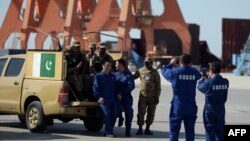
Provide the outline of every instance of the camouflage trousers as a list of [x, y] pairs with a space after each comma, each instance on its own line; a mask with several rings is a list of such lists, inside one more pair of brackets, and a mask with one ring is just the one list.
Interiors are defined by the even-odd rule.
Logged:
[[[156, 107], [157, 104], [155, 102], [155, 98], [151, 97], [146, 97], [142, 95], [140, 95], [138, 105], [137, 123], [139, 125], [144, 125], [144, 121], [145, 123], [151, 125], [153, 123], [155, 115]], [[147, 115], [146, 120], [145, 122], [144, 119], [146, 113], [147, 111]]]

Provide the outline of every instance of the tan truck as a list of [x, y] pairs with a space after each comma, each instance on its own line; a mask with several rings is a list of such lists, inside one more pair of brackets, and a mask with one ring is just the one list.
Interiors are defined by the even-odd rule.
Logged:
[[41, 132], [45, 130], [46, 126], [50, 126], [53, 125], [53, 120], [58, 119], [64, 122], [68, 122], [76, 118], [83, 120], [86, 128], [92, 131], [99, 131], [103, 125], [101, 114], [99, 106], [95, 101], [91, 102], [87, 101], [69, 101], [69, 95], [70, 87], [66, 81], [67, 67], [67, 63], [65, 59], [63, 51], [27, 51], [23, 54], [11, 55], [7, 55], [0, 57], [0, 114], [13, 114], [18, 115], [19, 119], [22, 123], [26, 123], [28, 129], [33, 132]]

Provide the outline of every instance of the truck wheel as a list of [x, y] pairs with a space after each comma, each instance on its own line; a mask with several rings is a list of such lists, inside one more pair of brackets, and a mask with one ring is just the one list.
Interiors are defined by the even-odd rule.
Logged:
[[28, 129], [32, 132], [40, 132], [44, 131], [46, 127], [46, 123], [45, 116], [43, 112], [43, 109], [41, 103], [38, 101], [33, 101], [35, 102], [31, 102], [28, 107], [26, 113], [26, 125]]
[[23, 124], [26, 122], [25, 115], [18, 115], [18, 117], [19, 121]]
[[101, 130], [103, 126], [103, 122], [101, 117], [94, 117], [90, 118], [84, 118], [84, 124], [86, 129], [90, 131], [100, 131]]

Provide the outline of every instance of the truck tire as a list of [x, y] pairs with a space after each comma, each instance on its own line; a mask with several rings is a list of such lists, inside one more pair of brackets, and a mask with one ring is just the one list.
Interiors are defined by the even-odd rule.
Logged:
[[25, 124], [26, 122], [26, 120], [25, 115], [18, 115], [18, 120], [19, 118], [20, 123]]
[[28, 107], [26, 113], [26, 125], [28, 129], [32, 132], [41, 132], [45, 130], [46, 126], [46, 122], [45, 117], [41, 103], [38, 101], [33, 101], [35, 102], [31, 102]]
[[103, 122], [101, 117], [89, 117], [87, 118], [82, 119], [84, 120], [84, 122], [85, 128], [90, 131], [100, 131], [101, 130], [103, 126]]

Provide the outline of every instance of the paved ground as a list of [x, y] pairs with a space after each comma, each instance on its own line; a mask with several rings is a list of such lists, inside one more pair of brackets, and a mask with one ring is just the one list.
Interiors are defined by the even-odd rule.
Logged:
[[[31, 133], [26, 129], [24, 125], [20, 124], [16, 116], [0, 115], [0, 140], [27, 140], [55, 140], [57, 141], [62, 140], [72, 141], [81, 140], [92, 141], [101, 140], [106, 141], [114, 140], [125, 141], [151, 140], [153, 141], [168, 140], [169, 134], [169, 122], [168, 117], [170, 105], [170, 101], [172, 96], [172, 90], [170, 84], [163, 79], [162, 80], [162, 93], [160, 98], [160, 102], [157, 108], [156, 114], [155, 121], [152, 127], [154, 134], [153, 136], [136, 136], [135, 133], [137, 129], [135, 116], [133, 120], [132, 131], [132, 137], [127, 139], [124, 135], [124, 126], [121, 128], [116, 127], [115, 132], [119, 137], [112, 139], [103, 137], [103, 129], [99, 132], [89, 132], [83, 127], [82, 121], [76, 120], [66, 124], [63, 124], [58, 121], [56, 121], [55, 125], [51, 127], [48, 127], [45, 133]], [[250, 77], [236, 77], [229, 74], [222, 74], [230, 80], [230, 87], [228, 99], [226, 106], [227, 113], [226, 114], [226, 124], [246, 124], [250, 125], [249, 116], [250, 118], [250, 102], [249, 104], [250, 96]], [[202, 119], [202, 113], [204, 101], [204, 97], [201, 93], [197, 92], [197, 104], [199, 109], [198, 112], [198, 118], [196, 124], [196, 141], [203, 141], [205, 140], [203, 124]], [[139, 82], [137, 79], [136, 83], [137, 87], [133, 92], [134, 100], [134, 114], [136, 115], [137, 111], [138, 91], [139, 91], [138, 86]], [[185, 141], [185, 133], [182, 126], [180, 137], [180, 141]]]

